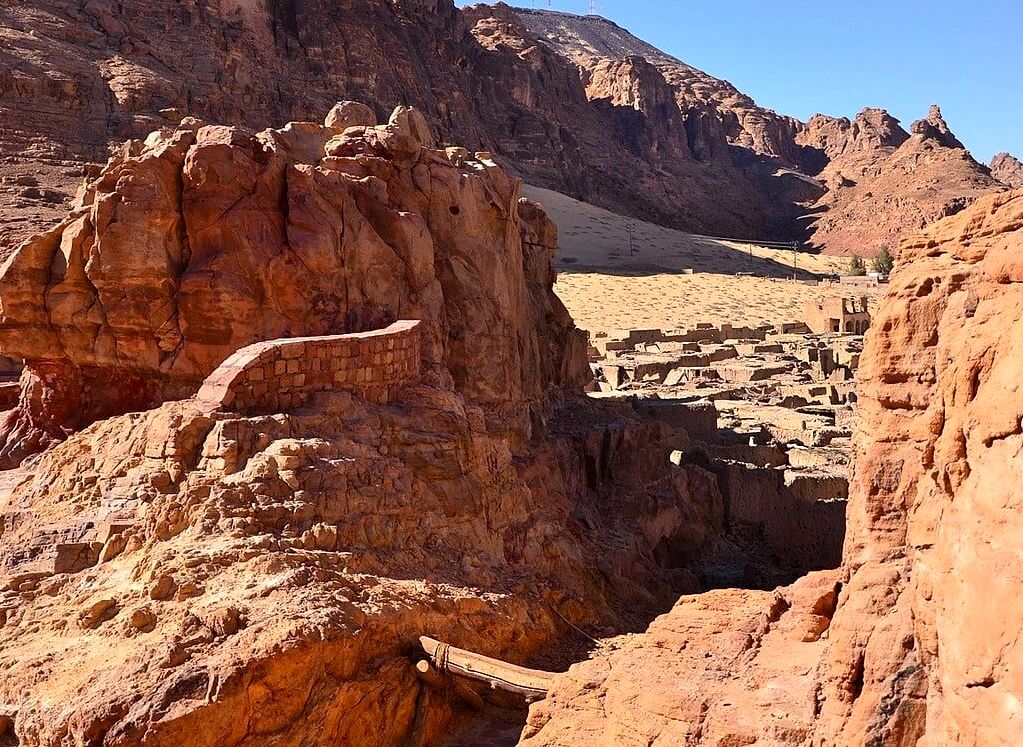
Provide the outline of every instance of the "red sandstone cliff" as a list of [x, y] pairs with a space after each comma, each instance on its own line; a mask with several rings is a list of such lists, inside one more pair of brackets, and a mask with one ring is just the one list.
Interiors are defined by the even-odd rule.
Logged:
[[[386, 126], [344, 130], [344, 125], [376, 125], [371, 109], [352, 106], [354, 114], [330, 127], [305, 123], [257, 133], [188, 121], [125, 147], [86, 188], [68, 219], [25, 244], [4, 268], [0, 284], [0, 345], [7, 354], [26, 360], [20, 408], [8, 415], [2, 453], [15, 459], [94, 420], [190, 395], [224, 358], [250, 342], [280, 337], [339, 333], [377, 328], [400, 318], [424, 319], [426, 361], [441, 365], [463, 394], [499, 415], [529, 420], [527, 402], [538, 402], [550, 383], [579, 384], [588, 373], [581, 338], [572, 335], [569, 314], [548, 287], [554, 280], [545, 266], [554, 244], [519, 247], [519, 186], [489, 161], [455, 165], [444, 152], [428, 149], [433, 140], [418, 112], [399, 110]], [[555, 235], [541, 211], [530, 209], [539, 236]], [[478, 282], [467, 282], [466, 272], [485, 265]]]
[[548, 700], [533, 707], [523, 745], [575, 745], [580, 734], [591, 744], [745, 744], [914, 747], [946, 745], [1017, 745], [1018, 704], [1023, 691], [1020, 594], [1019, 485], [1023, 469], [1023, 398], [1017, 383], [1023, 340], [1023, 191], [985, 197], [970, 208], [905, 240], [889, 292], [869, 332], [859, 371], [862, 426], [857, 437], [842, 573], [816, 574], [778, 592], [723, 591], [684, 598], [643, 635], [621, 642], [620, 652], [576, 666], [556, 684]]
[[[575, 66], [530, 36], [511, 13], [501, 8], [459, 11], [450, 0], [292, 0], [267, 4], [245, 0], [128, 2], [31, 1], [0, 8], [0, 113], [6, 125], [0, 135], [0, 240], [10, 247], [61, 216], [85, 166], [106, 161], [108, 146], [189, 117], [261, 129], [267, 122], [316, 119], [342, 97], [366, 101], [381, 118], [398, 104], [411, 104], [423, 111], [441, 140], [492, 153], [505, 168], [533, 183], [670, 224], [699, 231], [751, 236], [763, 233], [767, 207], [756, 186], [728, 164], [707, 163], [679, 152], [661, 159], [620, 139], [622, 128], [638, 131], [638, 140], [651, 140], [653, 131], [635, 111], [624, 124], [617, 109], [589, 102]], [[700, 136], [709, 143], [718, 136]]]
[[[436, 743], [466, 707], [419, 682], [413, 668], [417, 637], [426, 634], [522, 663], [590, 623], [629, 624], [699, 583], [686, 561], [706, 556], [725, 531], [723, 502], [712, 473], [668, 460], [680, 437], [667, 425], [639, 422], [626, 404], [597, 403], [581, 395], [589, 374], [582, 340], [552, 289], [557, 230], [537, 204], [519, 200], [520, 184], [483, 156], [431, 147], [433, 136], [419, 112], [401, 107], [381, 126], [365, 106], [347, 103], [331, 112], [327, 126], [300, 123], [258, 133], [189, 120], [126, 146], [86, 188], [66, 220], [20, 247], [0, 275], [0, 350], [27, 358], [21, 405], [7, 422], [7, 457], [23, 464], [2, 474], [0, 504], [0, 741], [24, 744], [204, 745]], [[238, 413], [228, 399], [190, 396], [233, 350], [255, 340], [365, 331], [398, 319], [418, 319], [419, 373], [384, 402], [345, 385], [290, 398], [322, 358], [303, 353], [302, 365], [273, 372], [290, 394]], [[363, 384], [384, 348], [362, 347], [348, 383]]]
[[[0, 134], [0, 254], [60, 217], [83, 172], [106, 160], [109, 146], [188, 117], [258, 128], [270, 121], [313, 120], [341, 97], [367, 101], [379, 118], [401, 103], [419, 107], [442, 140], [489, 152], [513, 175], [623, 213], [696, 232], [727, 236], [789, 239], [804, 236], [808, 227], [798, 219], [814, 204], [830, 211], [817, 222], [816, 241], [830, 250], [874, 252], [877, 241], [895, 242], [901, 233], [949, 212], [996, 186], [951, 139], [944, 146], [948, 153], [926, 153], [927, 169], [906, 158], [889, 163], [882, 148], [865, 163], [836, 167], [862, 183], [873, 170], [891, 174], [874, 188], [829, 191], [813, 177], [831, 160], [813, 145], [815, 127], [765, 109], [731, 85], [664, 54], [605, 19], [511, 9], [503, 4], [457, 9], [450, 0], [293, 0], [268, 5], [239, 0], [194, 3], [31, 1], [0, 8], [0, 109], [6, 126]], [[868, 236], [870, 247], [851, 246], [871, 210], [880, 215], [884, 231]]]
[[[818, 115], [805, 124], [760, 106], [735, 87], [662, 52], [604, 18], [519, 8], [516, 12], [535, 37], [590, 74], [602, 79], [608, 66], [620, 66], [625, 59], [640, 58], [660, 72], [663, 83], [651, 82], [651, 75], [634, 76], [648, 91], [646, 98], [658, 99], [656, 88], [666, 83], [672, 88], [690, 138], [690, 151], [700, 158], [715, 160], [724, 169], [736, 169], [755, 186], [767, 206], [757, 211], [765, 216], [769, 237], [789, 239], [811, 235], [812, 243], [830, 253], [875, 256], [883, 244], [895, 248], [903, 236], [933, 221], [957, 212], [980, 196], [1003, 187], [984, 166], [976, 162], [947, 126], [937, 107], [913, 126], [912, 138], [885, 110], [866, 109], [852, 121]], [[586, 89], [591, 98], [607, 94], [591, 85]]]

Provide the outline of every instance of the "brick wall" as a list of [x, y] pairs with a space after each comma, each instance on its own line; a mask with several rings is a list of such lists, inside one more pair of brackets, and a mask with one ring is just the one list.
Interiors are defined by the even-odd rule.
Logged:
[[237, 351], [206, 379], [197, 396], [203, 401], [223, 409], [239, 412], [280, 412], [306, 403], [314, 392], [334, 389], [349, 391], [375, 403], [386, 403], [396, 396], [403, 385], [418, 378], [421, 364], [419, 321], [397, 321], [385, 329], [347, 335], [280, 339], [253, 344]]

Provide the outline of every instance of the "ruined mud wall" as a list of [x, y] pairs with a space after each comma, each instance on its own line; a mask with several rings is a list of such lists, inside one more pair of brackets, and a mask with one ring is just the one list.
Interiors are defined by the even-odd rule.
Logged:
[[307, 403], [313, 393], [331, 390], [350, 391], [367, 400], [383, 404], [397, 396], [403, 386], [419, 376], [421, 354], [417, 320], [398, 321], [385, 329], [339, 336], [283, 339], [258, 343], [242, 349], [230, 357], [207, 378], [197, 394], [198, 399], [217, 406], [241, 412], [278, 412]]
[[[730, 531], [736, 535], [760, 541], [778, 558], [780, 567], [790, 569], [791, 579], [810, 571], [836, 568], [841, 564], [845, 529], [846, 495], [844, 478], [818, 475], [787, 480], [785, 471], [773, 468], [763, 468], [737, 462], [716, 462], [713, 467], [726, 502], [726, 514]], [[801, 491], [800, 481], [806, 484]]]

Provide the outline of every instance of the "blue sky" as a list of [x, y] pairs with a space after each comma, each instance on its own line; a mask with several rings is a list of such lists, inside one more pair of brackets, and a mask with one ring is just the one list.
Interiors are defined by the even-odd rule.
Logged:
[[[690, 2], [686, 0], [598, 0], [600, 13], [670, 54], [717, 77], [726, 79], [766, 107], [806, 120], [815, 112], [851, 117], [867, 105], [886, 108], [908, 128], [911, 122], [926, 115], [930, 103], [939, 103], [950, 126], [978, 160], [988, 162], [992, 155], [1005, 149], [1023, 159], [1023, 0], [857, 0], [853, 2], [794, 0], [742, 0]], [[585, 14], [589, 0], [551, 0], [550, 8]], [[508, 4], [546, 8], [549, 0], [514, 0]]]

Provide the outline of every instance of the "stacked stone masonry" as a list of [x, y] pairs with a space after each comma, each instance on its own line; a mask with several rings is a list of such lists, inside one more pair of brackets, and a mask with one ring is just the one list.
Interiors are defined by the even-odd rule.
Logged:
[[198, 394], [198, 398], [221, 409], [247, 413], [281, 412], [305, 404], [315, 392], [330, 390], [349, 391], [371, 402], [385, 404], [395, 399], [404, 385], [418, 378], [421, 365], [419, 322], [414, 320], [397, 321], [385, 329], [345, 335], [280, 339], [253, 344], [237, 351], [206, 379]]

